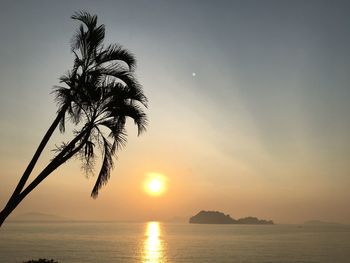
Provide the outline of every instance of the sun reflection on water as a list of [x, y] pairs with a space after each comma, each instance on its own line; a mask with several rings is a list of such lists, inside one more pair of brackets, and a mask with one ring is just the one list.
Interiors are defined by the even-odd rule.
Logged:
[[145, 263], [159, 263], [164, 262], [163, 250], [163, 246], [162, 242], [160, 238], [160, 227], [159, 222], [149, 222], [148, 224], [147, 222], [146, 236], [147, 238], [144, 243], [144, 251], [143, 256], [144, 254], [143, 261]]

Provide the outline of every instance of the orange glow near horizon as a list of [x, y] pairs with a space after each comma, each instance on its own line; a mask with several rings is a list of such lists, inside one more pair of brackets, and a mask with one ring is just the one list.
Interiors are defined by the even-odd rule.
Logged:
[[165, 193], [166, 189], [167, 189], [166, 185], [166, 181], [167, 181], [165, 176], [161, 174], [157, 173], [148, 173], [147, 176], [147, 178], [144, 184], [144, 189], [146, 193], [152, 196], [159, 196]]

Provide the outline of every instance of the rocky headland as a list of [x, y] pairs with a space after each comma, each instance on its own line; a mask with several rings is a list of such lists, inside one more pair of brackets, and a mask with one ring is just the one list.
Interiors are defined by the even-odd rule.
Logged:
[[225, 215], [224, 213], [216, 211], [200, 211], [199, 213], [189, 219], [189, 223], [198, 224], [246, 224], [267, 225], [272, 225], [274, 224], [272, 220], [267, 220], [259, 219], [255, 217], [251, 217], [251, 216], [243, 218], [237, 219], [237, 220], [230, 217], [230, 215]]

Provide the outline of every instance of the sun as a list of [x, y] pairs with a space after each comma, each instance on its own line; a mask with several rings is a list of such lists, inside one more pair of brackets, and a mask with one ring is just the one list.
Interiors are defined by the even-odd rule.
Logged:
[[154, 179], [148, 183], [148, 187], [149, 191], [154, 192], [152, 193], [156, 193], [159, 192], [162, 188], [162, 184], [158, 179]]
[[159, 196], [163, 194], [166, 190], [166, 178], [164, 175], [157, 173], [148, 173], [147, 176], [147, 178], [144, 184], [144, 189], [147, 194], [154, 196]]

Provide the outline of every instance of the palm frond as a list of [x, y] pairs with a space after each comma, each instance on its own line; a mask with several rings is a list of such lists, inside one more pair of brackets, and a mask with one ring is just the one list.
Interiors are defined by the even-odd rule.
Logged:
[[80, 159], [82, 163], [81, 169], [85, 172], [86, 176], [89, 176], [89, 174], [93, 174], [94, 167], [95, 163], [95, 156], [94, 149], [95, 145], [91, 140], [87, 140], [84, 146], [85, 147], [82, 147], [79, 153], [80, 153]]
[[123, 89], [128, 91], [130, 95], [134, 93], [134, 96], [138, 96], [138, 100], [146, 107], [147, 107], [147, 99], [143, 94], [142, 87], [138, 82], [132, 73], [132, 72], [125, 70], [121, 68], [101, 68], [103, 69], [94, 70], [89, 72], [89, 74], [99, 76], [104, 76], [104, 78], [112, 77], [114, 78], [110, 83], [109, 88], [118, 88], [120, 89], [124, 86], [118, 85], [117, 84], [117, 83], [121, 83], [125, 85], [128, 89]]
[[83, 118], [81, 117], [83, 117], [81, 113], [82, 113], [82, 109], [81, 105], [76, 103], [72, 103], [72, 107], [71, 107], [72, 109], [70, 113], [70, 117], [73, 123], [75, 124], [79, 124], [81, 119]]
[[141, 85], [137, 84], [136, 86], [130, 87], [119, 82], [112, 82], [114, 83], [110, 83], [107, 87], [108, 87], [109, 96], [114, 99], [111, 100], [124, 100], [122, 101], [129, 100], [136, 101], [140, 103], [145, 107], [147, 108], [148, 99], [147, 98], [144, 94]]
[[99, 125], [103, 126], [109, 129], [111, 134], [107, 135], [113, 140], [113, 146], [111, 151], [113, 155], [114, 154], [116, 150], [117, 150], [125, 146], [127, 142], [127, 135], [125, 129], [125, 118], [119, 117], [121, 118], [113, 119], [107, 119], [99, 123]]
[[91, 157], [93, 157], [94, 153], [94, 146], [95, 146], [93, 142], [91, 141], [87, 141], [84, 148], [83, 147], [84, 151], [84, 155], [88, 161]]
[[64, 133], [65, 131], [65, 124], [66, 112], [71, 106], [72, 97], [71, 94], [70, 89], [68, 89], [64, 87], [59, 86], [55, 86], [53, 92], [55, 95], [55, 100], [58, 105], [58, 113], [62, 113], [60, 114], [62, 115], [59, 123], [59, 129], [61, 133]]
[[103, 160], [99, 174], [95, 184], [91, 193], [91, 197], [96, 198], [97, 198], [99, 189], [104, 185], [106, 184], [110, 176], [110, 171], [113, 167], [112, 153], [111, 148], [112, 150], [112, 146], [111, 144], [106, 138], [102, 137], [103, 143]]
[[73, 36], [71, 40], [71, 50], [73, 51], [79, 49], [79, 48], [84, 49], [84, 40], [86, 37], [86, 33], [84, 29], [84, 26], [81, 24], [78, 29]]
[[[86, 66], [91, 65], [94, 61], [93, 57], [97, 56], [98, 52], [101, 48], [105, 35], [105, 26], [102, 24], [97, 26], [97, 15], [92, 15], [84, 11], [77, 12], [70, 18], [83, 22], [83, 23], [73, 37], [71, 41], [71, 46], [72, 52], [79, 49], [83, 60]], [[86, 26], [87, 30], [85, 31], [83, 24]]]
[[135, 104], [125, 104], [127, 105], [123, 105], [123, 107], [116, 107], [109, 109], [109, 116], [111, 117], [113, 116], [128, 117], [132, 118], [134, 122], [138, 129], [138, 135], [139, 135], [146, 130], [148, 123], [147, 115], [146, 114], [142, 109], [141, 107]]
[[97, 27], [90, 31], [88, 31], [87, 39], [86, 40], [89, 47], [90, 51], [94, 53], [95, 54], [91, 54], [97, 56], [97, 49], [102, 43], [104, 39], [105, 35], [105, 26], [103, 25], [101, 25]]
[[142, 108], [137, 105], [128, 105], [125, 109], [125, 115], [133, 119], [135, 125], [137, 126], [138, 130], [138, 135], [139, 135], [146, 131], [148, 123], [148, 119], [146, 114], [142, 109]]
[[97, 17], [96, 15], [92, 15], [89, 13], [85, 11], [78, 11], [80, 12], [75, 12], [71, 17], [72, 19], [81, 21], [82, 22], [90, 29], [96, 27], [97, 21]]
[[115, 44], [111, 44], [113, 45], [109, 45], [102, 51], [99, 54], [96, 58], [96, 64], [99, 66], [104, 63], [108, 62], [117, 61], [115, 60], [121, 61], [127, 64], [129, 68], [129, 70], [133, 71], [136, 67], [136, 61], [135, 57], [131, 52], [126, 49], [124, 49], [121, 45]]
[[95, 71], [95, 72], [106, 76], [110, 76], [120, 80], [124, 82], [125, 84], [131, 88], [136, 87], [139, 85], [137, 81], [134, 77], [132, 73], [132, 72], [129, 71], [124, 69], [121, 67], [105, 67], [107, 68], [102, 68], [98, 70]]

